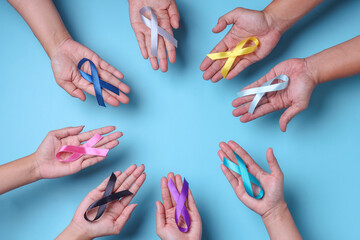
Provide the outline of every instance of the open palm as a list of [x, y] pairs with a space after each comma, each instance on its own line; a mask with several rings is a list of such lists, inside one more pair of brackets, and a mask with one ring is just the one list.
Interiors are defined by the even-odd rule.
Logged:
[[[232, 79], [247, 67], [265, 57], [271, 52], [278, 42], [282, 34], [276, 28], [272, 26], [271, 19], [264, 12], [241, 8], [237, 8], [219, 18], [217, 25], [213, 29], [213, 33], [220, 33], [225, 29], [227, 25], [232, 25], [231, 29], [226, 35], [215, 47], [210, 53], [232, 51], [240, 41], [250, 37], [255, 37], [259, 39], [260, 44], [257, 49], [253, 53], [239, 57], [235, 61], [226, 78], [228, 79]], [[210, 78], [212, 82], [216, 82], [222, 79], [221, 70], [227, 59], [222, 59], [214, 61], [207, 57], [206, 57], [201, 64], [200, 69], [204, 71], [203, 78], [208, 81]]]
[[[100, 78], [104, 81], [109, 83], [118, 88], [120, 91], [119, 96], [106, 89], [102, 89], [104, 101], [113, 106], [118, 106], [120, 102], [126, 104], [129, 102], [129, 98], [125, 95], [130, 92], [130, 88], [118, 79], [123, 79], [123, 74], [112, 66], [103, 60], [95, 53], [86, 47], [71, 39], [68, 39], [59, 47], [53, 56], [51, 56], [51, 63], [55, 79], [59, 86], [60, 86], [72, 96], [78, 98], [84, 102], [86, 98], [84, 91], [94, 96], [95, 96], [95, 92], [93, 84], [82, 78], [77, 67], [79, 61], [83, 58], [89, 59], [95, 64]], [[85, 62], [83, 71], [91, 75], [90, 64]]]
[[290, 59], [277, 65], [267, 74], [262, 78], [246, 87], [243, 89], [258, 87], [267, 81], [281, 74], [287, 75], [290, 78], [288, 87], [284, 90], [268, 93], [263, 96], [253, 114], [248, 113], [249, 107], [254, 96], [246, 96], [235, 99], [232, 104], [237, 109], [233, 110], [233, 116], [237, 117], [241, 116], [240, 120], [243, 122], [247, 122], [267, 114], [281, 109], [288, 108], [282, 115], [279, 122], [280, 127], [282, 131], [286, 131], [287, 125], [294, 116], [307, 108], [313, 91], [316, 85], [316, 82], [312, 74], [307, 67], [305, 59]]
[[[150, 58], [150, 62], [154, 70], [159, 69], [159, 64], [161, 71], [166, 72], [168, 69], [167, 55], [170, 62], [173, 63], [176, 61], [176, 53], [175, 48], [169, 41], [164, 39], [162, 36], [158, 35], [158, 53], [159, 63], [157, 57], [151, 55], [151, 32], [149, 28], [143, 23], [140, 17], [140, 9], [146, 6], [151, 7], [158, 19], [158, 25], [172, 35], [172, 28], [178, 29], [180, 17], [177, 8], [175, 0], [129, 0], [129, 12], [131, 24], [137, 38], [142, 56], [146, 59]], [[148, 12], [146, 16], [150, 20], [150, 15]]]
[[[180, 193], [183, 185], [182, 180], [180, 175], [176, 175], [176, 178], [172, 172], [168, 174], [168, 178], [163, 177], [161, 180], [161, 187], [162, 197], [163, 203], [157, 201], [156, 223], [157, 227], [157, 233], [160, 238], [164, 240], [181, 240], [185, 239], [194, 240], [200, 240], [202, 233], [202, 226], [201, 219], [194, 199], [190, 189], [187, 198], [185, 205], [189, 213], [191, 220], [191, 225], [189, 231], [186, 233], [181, 232], [178, 227], [175, 221], [175, 214], [176, 204], [169, 192], [168, 185], [168, 180], [172, 179], [177, 189]], [[185, 221], [181, 217], [179, 223], [180, 227], [185, 227]]]
[[[138, 167], [134, 164], [127, 169], [122, 173], [118, 171], [114, 173], [117, 178], [117, 180], [114, 186], [113, 193], [128, 190], [133, 194], [123, 198], [119, 201], [114, 201], [108, 204], [104, 213], [99, 219], [93, 222], [89, 222], [84, 219], [84, 214], [88, 207], [94, 202], [102, 198], [108, 182], [109, 178], [105, 179], [99, 186], [88, 194], [80, 204], [70, 224], [81, 232], [85, 234], [91, 239], [102, 236], [119, 234], [123, 227], [130, 217], [137, 204], [129, 204], [136, 194], [146, 179], [146, 175], [144, 172], [145, 168], [144, 164]], [[89, 211], [87, 215], [92, 220], [96, 214], [97, 208], [96, 208]]]
[[[109, 126], [79, 134], [83, 130], [83, 126], [78, 127], [70, 127], [49, 132], [35, 153], [36, 158], [37, 174], [40, 178], [55, 178], [73, 174], [85, 168], [105, 159], [105, 157], [98, 156], [84, 155], [78, 159], [72, 162], [60, 162], [56, 157], [57, 152], [60, 150], [61, 146], [66, 145], [80, 146], [82, 142], [87, 141], [96, 134], [101, 134], [99, 135], [107, 134], [115, 130], [115, 127]], [[122, 132], [113, 132], [102, 139], [92, 147], [111, 149], [115, 147], [119, 144], [118, 138], [122, 136]], [[69, 157], [72, 153], [64, 153], [59, 156], [63, 159]]]

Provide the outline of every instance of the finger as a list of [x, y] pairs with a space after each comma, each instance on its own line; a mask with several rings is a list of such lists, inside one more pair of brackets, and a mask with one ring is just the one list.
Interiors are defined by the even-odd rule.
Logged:
[[129, 191], [133, 194], [129, 196], [122, 199], [121, 199], [120, 203], [124, 206], [128, 205], [133, 198], [134, 198], [136, 194], [143, 184], [146, 178], [146, 173], [142, 173], [135, 181], [129, 189]]
[[[253, 101], [249, 102], [233, 110], [233, 113], [232, 111], [233, 116], [238, 117], [245, 114], [249, 112], [249, 109], [252, 103], [252, 102]], [[258, 104], [259, 107], [260, 105], [268, 103], [268, 98], [266, 97], [263, 98], [262, 97]], [[253, 98], [255, 97], [253, 96], [252, 96]]]
[[252, 62], [245, 58], [242, 58], [236, 65], [235, 64], [233, 69], [231, 69], [226, 77], [227, 80], [230, 80], [237, 76], [240, 73], [246, 68], [252, 64]]
[[243, 188], [239, 188], [239, 184], [242, 184], [242, 181], [238, 181], [238, 180], [227, 167], [223, 164], [220, 165], [220, 166], [223, 173], [232, 187], [235, 192], [238, 192], [242, 194], [244, 193], [242, 192], [246, 190]]
[[232, 106], [236, 108], [249, 102], [253, 100], [254, 96], [255, 95], [251, 95], [247, 96], [239, 97], [233, 100], [232, 105]]
[[[131, 187], [135, 182], [142, 174], [144, 172], [145, 168], [144, 164], [142, 164], [133, 171], [123, 182], [118, 189], [118, 191], [127, 190], [129, 190]], [[125, 200], [124, 198], [123, 200]]]
[[73, 97], [79, 98], [80, 100], [85, 101], [86, 99], [86, 97], [82, 90], [78, 88], [71, 82], [66, 81], [62, 81], [59, 85], [69, 94]]
[[187, 201], [188, 203], [188, 207], [190, 211], [194, 212], [200, 217], [195, 201], [191, 190], [189, 187], [188, 197]]
[[137, 168], [136, 164], [134, 164], [129, 167], [118, 177], [114, 187], [114, 191], [117, 192], [119, 188], [127, 178], [133, 174], [133, 173]]
[[[174, 184], [176, 184], [175, 181], [175, 177], [173, 172], [169, 172], [167, 178], [169, 182], [170, 178], [172, 180]], [[174, 200], [172, 194], [171, 196], [171, 192], [170, 194], [173, 207], [174, 206], [176, 206], [176, 204]]]
[[[179, 193], [181, 193], [183, 186], [182, 178], [181, 175], [177, 174], [175, 177], [176, 185], [176, 187]], [[189, 208], [188, 201], [187, 199], [185, 202], [185, 206], [188, 208]]]
[[[121, 91], [124, 93], [129, 93], [130, 91], [130, 87], [126, 85], [126, 84], [121, 81], [110, 72], [106, 70], [100, 70], [99, 73], [100, 78], [104, 81], [107, 82], [116, 87]], [[105, 90], [108, 91], [109, 93], [113, 93], [111, 91]]]
[[59, 139], [61, 139], [69, 136], [73, 136], [78, 134], [83, 130], [84, 126], [84, 125], [82, 126], [72, 127], [68, 127], [56, 130], [54, 130], [49, 132], [49, 135], [52, 135]]
[[273, 104], [269, 103], [266, 103], [262, 105], [256, 107], [254, 112], [253, 114], [249, 113], [245, 113], [240, 119], [240, 121], [244, 123], [247, 122], [251, 121], [258, 118], [275, 111], [280, 109], [275, 108]]
[[110, 73], [114, 76], [119, 79], [123, 79], [124, 77], [124, 76], [121, 72], [111, 65], [105, 61], [103, 60], [102, 59], [99, 63], [100, 68]]
[[173, 204], [170, 193], [168, 187], [168, 181], [166, 177], [162, 177], [161, 180], [161, 189], [162, 199], [164, 206], [166, 210], [173, 208]]
[[221, 142], [219, 145], [219, 146], [224, 153], [225, 154], [227, 154], [223, 157], [225, 157], [229, 160], [235, 163], [236, 164], [237, 164], [237, 160], [232, 148], [226, 143], [225, 142]]
[[[210, 53], [221, 52], [227, 51], [228, 49], [224, 41], [222, 39], [212, 50]], [[201, 71], [206, 71], [211, 65], [212, 67], [213, 62], [210, 58], [206, 56], [202, 63], [201, 62], [200, 69]], [[207, 80], [211, 78], [207, 75], [211, 75], [209, 74], [205, 75], [207, 76], [203, 75], [203, 76], [205, 80]], [[219, 70], [217, 69], [212, 70], [215, 71], [211, 76], [212, 76]], [[224, 60], [223, 60], [224, 62], [226, 61]], [[203, 73], [205, 74], [207, 72]], [[215, 60], [218, 61], [220, 60]]]
[[117, 227], [117, 233], [121, 233], [120, 232], [123, 228], [126, 223], [129, 219], [133, 211], [134, 211], [138, 204], [131, 204], [124, 208], [124, 209], [118, 218], [116, 219], [115, 224]]
[[168, 65], [166, 51], [164, 40], [161, 36], [158, 40], [158, 55], [160, 66], [160, 68], [162, 72], [166, 72], [168, 69]]
[[287, 128], [287, 124], [291, 121], [292, 118], [302, 111], [306, 109], [306, 107], [304, 107], [296, 105], [292, 105], [281, 115], [279, 123], [280, 127], [280, 129], [284, 132], [285, 132]]
[[282, 176], [283, 174], [276, 158], [274, 155], [273, 150], [272, 148], [269, 148], [266, 153], [266, 156], [270, 170], [271, 174], [277, 175], [278, 176]]
[[156, 230], [158, 235], [161, 235], [162, 229], [165, 227], [166, 221], [165, 209], [163, 205], [160, 201], [156, 201]]
[[148, 53], [148, 57], [149, 55], [151, 65], [154, 70], [158, 70], [159, 68], [158, 62], [156, 57], [151, 55], [151, 38], [150, 34], [151, 33], [145, 35], [145, 37], [146, 46]]
[[175, 0], [171, 1], [168, 11], [169, 16], [170, 18], [171, 26], [176, 29], [180, 28], [179, 27], [179, 23], [180, 17]]
[[82, 133], [77, 136], [80, 143], [81, 142], [87, 141], [91, 138], [96, 134], [98, 134], [102, 135], [107, 134], [115, 130], [117, 128], [114, 126], [108, 126], [104, 127], [96, 129]]
[[239, 157], [243, 160], [249, 172], [254, 176], [261, 172], [264, 172], [261, 167], [257, 164], [245, 150], [235, 142], [233, 141], [229, 141], [228, 144], [231, 148], [232, 150], [236, 152]]
[[[223, 150], [219, 150], [218, 153], [218, 155], [223, 162], [225, 157], [227, 159], [231, 160], [230, 159], [229, 155], [228, 157], [227, 155]], [[241, 180], [241, 176], [238, 174], [236, 174], [232, 171], [230, 171], [230, 174], [234, 175], [232, 176], [239, 180]]]
[[114, 132], [103, 137], [100, 141], [96, 143], [93, 147], [96, 148], [101, 147], [99, 148], [104, 148], [106, 144], [115, 140], [118, 139], [124, 135], [122, 134], [124, 133], [116, 131], [118, 132]]
[[140, 49], [141, 53], [144, 59], [148, 59], [149, 56], [148, 53], [145, 41], [145, 36], [142, 32], [138, 32], [137, 34], [136, 32], [136, 36]]
[[[171, 44], [171, 42], [166, 39], [165, 39], [162, 37], [160, 37], [159, 42], [161, 38], [164, 41], [167, 53], [170, 63], [175, 63], [176, 59], [176, 55], [175, 46]], [[173, 36], [173, 32], [169, 21], [169, 17], [167, 16], [166, 15], [163, 19], [159, 19], [159, 25], [164, 29], [170, 34]]]

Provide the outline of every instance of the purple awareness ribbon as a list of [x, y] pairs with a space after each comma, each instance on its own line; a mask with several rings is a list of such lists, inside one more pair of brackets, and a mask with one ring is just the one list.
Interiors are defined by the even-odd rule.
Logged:
[[[175, 220], [178, 227], [181, 232], [188, 232], [191, 224], [191, 222], [189, 214], [185, 206], [185, 202], [188, 194], [189, 187], [188, 183], [184, 177], [184, 182], [183, 187], [180, 194], [178, 192], [176, 187], [171, 179], [170, 179], [168, 183], [168, 187], [173, 198], [176, 203], [175, 216]], [[179, 226], [179, 222], [181, 215], [182, 215], [187, 227], [183, 228]]]
[[[158, 40], [158, 35], [161, 35], [164, 39], [168, 40], [171, 44], [177, 47], [177, 40], [169, 33], [158, 25], [158, 22], [157, 17], [153, 11], [150, 6], [146, 6], [140, 9], [140, 16], [142, 21], [151, 31], [151, 55], [156, 56], [157, 58]], [[143, 15], [143, 14], [148, 11], [151, 13], [151, 20], [150, 20]]]

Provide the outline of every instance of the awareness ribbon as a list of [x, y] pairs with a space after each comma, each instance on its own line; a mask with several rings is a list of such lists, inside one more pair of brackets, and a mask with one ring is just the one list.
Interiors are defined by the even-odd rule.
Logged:
[[[140, 9], [140, 16], [142, 21], [151, 31], [151, 53], [152, 55], [157, 57], [158, 41], [158, 35], [160, 35], [165, 39], [167, 40], [173, 45], [177, 48], [177, 40], [169, 33], [158, 25], [158, 22], [157, 17], [153, 11], [150, 6], [146, 6]], [[151, 15], [151, 20], [147, 19], [143, 14], [148, 11], [150, 11]]]
[[[215, 53], [207, 54], [207, 55], [210, 59], [215, 60], [226, 58], [228, 58], [224, 66], [221, 71], [223, 77], [226, 78], [227, 75], [236, 58], [237, 57], [243, 55], [249, 54], [255, 51], [259, 44], [259, 40], [255, 37], [251, 37], [241, 41], [232, 51]], [[244, 45], [249, 41], [253, 42], [256, 44], [254, 46], [246, 47], [244, 49]]]
[[[117, 95], [119, 95], [119, 89], [116, 87], [100, 79], [95, 64], [90, 60], [86, 58], [82, 58], [78, 64], [78, 69], [82, 77], [86, 80], [90, 82], [94, 85], [95, 94], [97, 99], [98, 104], [104, 107], [106, 107], [104, 101], [101, 88], [107, 89], [108, 90], [116, 94]], [[90, 63], [91, 75], [90, 75], [86, 73], [81, 70], [81, 66], [87, 61]]]
[[[242, 180], [246, 191], [250, 196], [256, 199], [260, 199], [264, 196], [264, 192], [259, 181], [252, 175], [247, 171], [247, 168], [243, 160], [234, 152], [235, 155], [237, 159], [239, 165], [236, 164], [229, 160], [225, 158], [224, 159], [223, 163], [226, 167], [240, 175], [241, 175]], [[259, 187], [260, 191], [257, 196], [254, 196], [253, 190], [251, 184], [252, 183], [253, 183]]]
[[[103, 214], [106, 208], [107, 204], [111, 202], [116, 200], [120, 200], [122, 198], [133, 194], [128, 190], [124, 190], [116, 193], [112, 193], [117, 178], [113, 172], [110, 177], [104, 193], [103, 198], [100, 199], [91, 204], [85, 212], [84, 215], [85, 221], [86, 219], [89, 223], [95, 221], [100, 218]], [[94, 219], [90, 220], [87, 216], [87, 212], [92, 209], [98, 207], [99, 207], [96, 215]]]
[[[250, 95], [256, 94], [249, 108], [249, 113], [253, 114], [254, 111], [257, 105], [266, 92], [270, 92], [282, 90], [286, 88], [288, 86], [289, 78], [288, 76], [282, 74], [266, 82], [260, 87], [248, 89], [241, 91], [237, 93], [238, 97], [242, 97]], [[284, 81], [282, 82], [271, 85], [273, 81], [277, 80], [275, 79]]]
[[[106, 156], [109, 150], [110, 149], [104, 149], [92, 148], [92, 145], [93, 146], [103, 138], [100, 134], [95, 134], [92, 138], [87, 141], [84, 145], [80, 146], [65, 145], [61, 147], [61, 148], [56, 155], [56, 157], [59, 161], [64, 162], [71, 162], [76, 160], [80, 158], [83, 154], [89, 155], [102, 156]], [[65, 160], [61, 159], [60, 154], [63, 152], [68, 152], [73, 153], [71, 156], [66, 159]]]
[[[188, 232], [191, 224], [191, 222], [189, 214], [185, 206], [185, 202], [188, 194], [189, 187], [188, 183], [184, 177], [184, 182], [183, 187], [180, 194], [178, 192], [176, 187], [171, 179], [170, 179], [168, 183], [168, 187], [173, 198], [176, 203], [175, 216], [175, 220], [179, 230], [182, 232]], [[179, 226], [179, 222], [181, 215], [182, 215], [184, 219], [187, 226], [187, 227], [183, 228]]]

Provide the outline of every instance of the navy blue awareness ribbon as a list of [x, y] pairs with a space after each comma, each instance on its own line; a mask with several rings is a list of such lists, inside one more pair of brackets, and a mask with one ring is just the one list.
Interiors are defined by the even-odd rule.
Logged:
[[[98, 104], [104, 107], [106, 107], [104, 101], [101, 88], [107, 89], [108, 90], [116, 94], [117, 95], [119, 95], [119, 89], [116, 87], [100, 79], [95, 64], [90, 60], [86, 58], [82, 58], [78, 64], [78, 69], [82, 77], [86, 80], [90, 82], [94, 85], [95, 94], [97, 99]], [[82, 65], [87, 61], [90, 63], [91, 75], [90, 75], [86, 73], [81, 70]]]

